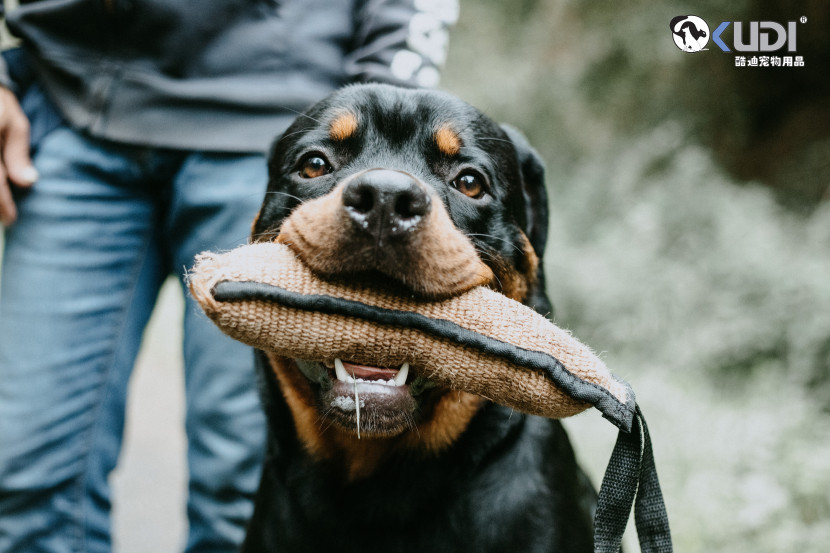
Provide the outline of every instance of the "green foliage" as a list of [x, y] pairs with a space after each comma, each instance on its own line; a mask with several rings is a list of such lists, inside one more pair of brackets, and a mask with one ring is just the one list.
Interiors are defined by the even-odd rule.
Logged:
[[768, 189], [757, 186], [738, 186], [720, 171], [704, 148], [688, 145], [679, 126], [667, 123], [611, 149], [596, 161], [579, 166], [570, 178], [554, 187], [552, 243], [548, 260], [553, 294], [561, 317], [569, 323], [590, 328], [590, 342], [614, 352], [649, 352], [651, 359], [685, 368], [699, 367], [722, 381], [747, 378], [756, 370], [773, 370], [804, 385], [825, 384], [830, 340], [830, 278], [830, 209], [819, 210], [805, 220], [785, 210], [773, 200]]

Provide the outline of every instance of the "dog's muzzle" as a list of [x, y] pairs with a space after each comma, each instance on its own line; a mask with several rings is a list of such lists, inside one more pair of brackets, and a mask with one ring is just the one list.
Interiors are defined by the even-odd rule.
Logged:
[[480, 259], [472, 242], [454, 224], [438, 195], [413, 176], [403, 172], [384, 169], [370, 169], [353, 175], [345, 179], [326, 195], [306, 202], [297, 207], [283, 223], [276, 241], [288, 245], [311, 268], [319, 274], [328, 276], [374, 274], [402, 285], [413, 293], [432, 298], [452, 296], [479, 285], [488, 285], [494, 278], [492, 270]]

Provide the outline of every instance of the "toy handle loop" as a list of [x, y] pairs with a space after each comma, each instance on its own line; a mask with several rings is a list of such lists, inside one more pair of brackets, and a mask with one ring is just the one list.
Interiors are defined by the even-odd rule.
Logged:
[[642, 553], [669, 553], [673, 551], [667, 514], [656, 470], [648, 427], [638, 404], [635, 408], [636, 424], [633, 424], [630, 432], [621, 429], [600, 488], [594, 526], [594, 553], [619, 553], [623, 536], [633, 504], [637, 531]]

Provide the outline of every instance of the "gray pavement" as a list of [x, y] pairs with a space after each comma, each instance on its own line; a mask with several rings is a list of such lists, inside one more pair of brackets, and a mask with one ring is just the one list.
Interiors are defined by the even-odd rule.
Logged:
[[183, 304], [177, 283], [171, 280], [166, 283], [147, 331], [131, 381], [124, 446], [118, 467], [112, 476], [113, 492], [113, 529], [114, 551], [118, 553], [170, 553], [182, 551], [186, 532], [185, 498], [186, 492], [186, 472], [183, 391], [183, 376], [181, 356], [181, 325]]

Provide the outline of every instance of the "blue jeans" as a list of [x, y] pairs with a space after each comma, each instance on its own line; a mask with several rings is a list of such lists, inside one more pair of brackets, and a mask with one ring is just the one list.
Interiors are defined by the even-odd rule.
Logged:
[[[122, 440], [127, 385], [144, 329], [163, 281], [170, 272], [181, 276], [202, 250], [227, 250], [245, 242], [265, 190], [267, 171], [264, 156], [156, 150], [93, 140], [64, 126], [53, 131], [41, 141], [34, 160], [41, 177], [31, 190], [18, 198], [19, 221], [7, 230], [0, 288], [0, 552], [102, 552], [110, 550], [110, 490], [107, 477], [116, 464]], [[259, 477], [265, 437], [264, 420], [256, 391], [252, 350], [222, 335], [188, 296], [184, 324], [184, 354], [189, 478], [188, 520], [190, 524], [187, 551], [235, 551], [241, 542]]]

